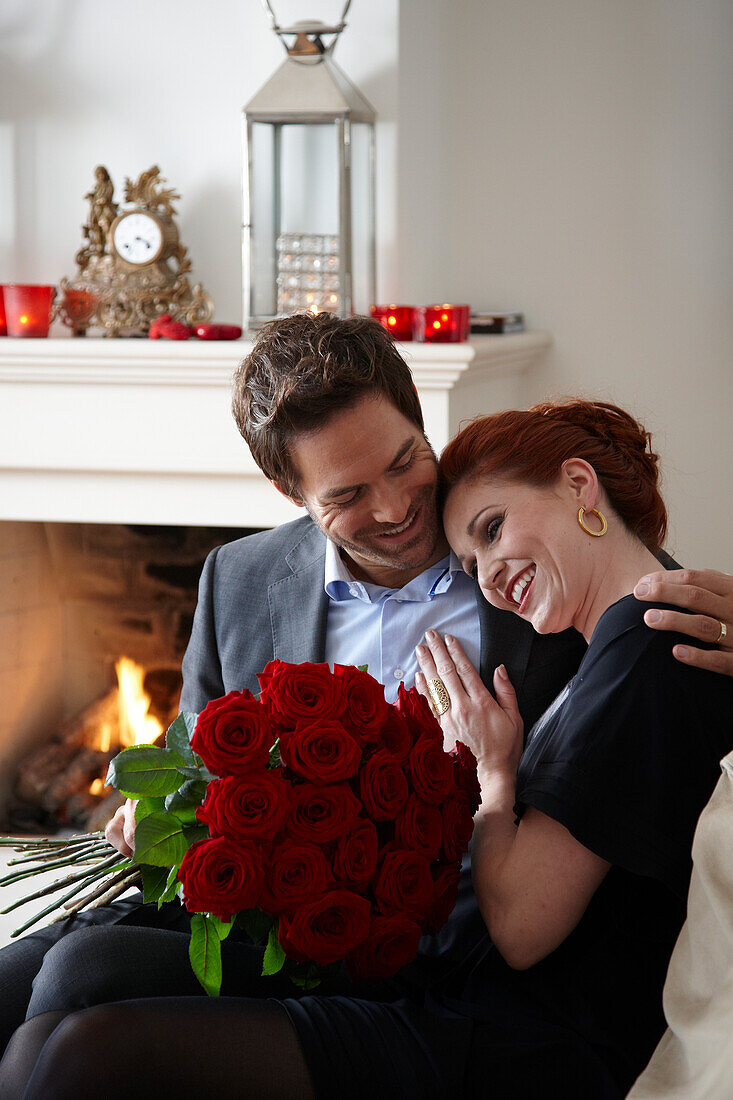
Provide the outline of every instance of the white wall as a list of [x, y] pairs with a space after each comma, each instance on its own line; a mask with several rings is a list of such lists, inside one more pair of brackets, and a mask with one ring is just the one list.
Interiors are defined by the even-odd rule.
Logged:
[[402, 0], [400, 12], [399, 198], [401, 297], [420, 300], [466, 300], [482, 308], [524, 308], [531, 326], [552, 331], [556, 345], [544, 368], [527, 376], [523, 397], [526, 404], [552, 394], [584, 392], [625, 404], [646, 421], [662, 454], [665, 495], [673, 519], [669, 543], [685, 562], [733, 569], [733, 518], [729, 486], [733, 463], [733, 110], [733, 6], [729, 0], [478, 0], [450, 4], [437, 0]]
[[[475, 307], [522, 307], [531, 326], [552, 331], [556, 346], [544, 367], [528, 376], [520, 399], [529, 402], [553, 393], [582, 392], [610, 397], [646, 418], [663, 457], [674, 547], [683, 560], [733, 569], [733, 509], [729, 508], [728, 475], [733, 466], [731, 270], [733, 266], [733, 4], [726, 0], [355, 0], [336, 59], [372, 101], [380, 117], [378, 140], [378, 297], [389, 300], [469, 300]], [[240, 110], [283, 56], [258, 0], [128, 0], [124, 5], [80, 0], [2, 0], [0, 7], [0, 280], [54, 281], [72, 272], [94, 166], [104, 162], [118, 185], [156, 161], [182, 196], [179, 225], [194, 262], [194, 273], [214, 296], [219, 320], [236, 320], [240, 313]], [[274, 0], [281, 22], [309, 15], [328, 20], [340, 14], [340, 0]]]
[[[92, 188], [94, 166], [106, 165], [120, 195], [125, 176], [135, 177], [155, 162], [182, 196], [177, 223], [194, 265], [194, 275], [214, 297], [217, 319], [238, 323], [241, 317], [241, 109], [286, 56], [259, 0], [125, 0], [125, 4], [94, 0], [3, 0], [0, 4], [0, 281], [54, 282], [75, 272], [74, 257], [89, 207], [82, 196]], [[371, 101], [378, 114], [378, 192], [381, 271], [389, 270], [394, 254], [397, 0], [356, 0], [334, 58]], [[273, 6], [282, 25], [310, 14], [325, 21], [338, 18], [343, 6], [338, 0], [315, 0], [305, 10], [301, 0], [274, 0]]]

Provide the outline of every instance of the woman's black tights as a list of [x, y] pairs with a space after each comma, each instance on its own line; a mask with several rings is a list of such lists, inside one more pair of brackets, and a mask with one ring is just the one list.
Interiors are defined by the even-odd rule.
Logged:
[[194, 996], [138, 999], [99, 1005], [70, 1013], [46, 1012], [28, 1021], [15, 1032], [0, 1066], [0, 1096], [5, 1100], [79, 1100], [84, 1097], [103, 1097], [107, 1100], [130, 1100], [130, 1096], [157, 1098], [196, 1096], [226, 1100], [236, 1097], [264, 1100], [314, 1100], [315, 1095], [296, 1033], [283, 1006], [274, 1001], [227, 997], [216, 999]]

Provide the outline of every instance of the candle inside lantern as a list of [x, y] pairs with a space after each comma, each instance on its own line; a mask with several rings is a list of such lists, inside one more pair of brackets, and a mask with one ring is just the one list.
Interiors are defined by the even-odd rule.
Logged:
[[399, 305], [389, 304], [391, 305], [374, 305], [370, 307], [371, 316], [375, 319], [392, 335], [393, 339], [401, 341], [411, 341], [413, 337], [413, 317], [415, 310], [413, 306]]
[[3, 289], [2, 285], [0, 285], [0, 336], [7, 336], [7, 331], [5, 313]]
[[7, 335], [13, 337], [47, 337], [51, 318], [51, 308], [55, 291], [54, 286], [36, 285], [4, 284], [4, 295]]
[[422, 307], [415, 311], [414, 334], [415, 339], [424, 342], [458, 342], [468, 339], [470, 327], [470, 306], [444, 303]]

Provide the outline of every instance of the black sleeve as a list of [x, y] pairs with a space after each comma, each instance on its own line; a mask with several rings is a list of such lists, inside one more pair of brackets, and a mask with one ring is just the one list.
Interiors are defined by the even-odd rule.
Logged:
[[657, 879], [684, 899], [688, 888], [691, 865], [690, 853], [695, 824], [717, 781], [720, 759], [733, 741], [729, 717], [733, 704], [733, 681], [677, 663], [671, 653], [674, 638], [655, 634], [641, 626], [619, 636], [583, 665], [554, 724], [531, 740], [520, 767], [517, 789], [517, 813], [530, 804], [565, 826], [579, 842], [603, 858], [634, 873]]

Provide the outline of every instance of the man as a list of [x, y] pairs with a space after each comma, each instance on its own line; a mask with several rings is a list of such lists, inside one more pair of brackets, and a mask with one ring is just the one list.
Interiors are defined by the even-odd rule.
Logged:
[[[213, 550], [204, 567], [192, 636], [184, 661], [183, 710], [195, 711], [230, 690], [258, 690], [257, 675], [270, 659], [366, 664], [393, 700], [400, 682], [411, 683], [416, 667], [414, 648], [428, 628], [457, 635], [489, 684], [496, 665], [506, 664], [528, 729], [577, 668], [585, 643], [573, 632], [542, 637], [514, 615], [493, 609], [449, 554], [438, 518], [436, 461], [424, 434], [422, 415], [410, 373], [387, 333], [369, 319], [304, 314], [278, 320], [265, 327], [235, 378], [233, 413], [258, 465], [278, 489], [308, 511], [302, 519]], [[483, 930], [465, 865], [457, 908], [439, 936], [423, 938], [420, 954], [405, 980], [421, 984], [464, 953]], [[18, 1024], [46, 950], [70, 928], [65, 924], [39, 933], [0, 952], [0, 977], [4, 977], [6, 1030]], [[176, 905], [157, 910], [126, 900], [86, 918], [86, 922], [184, 928], [186, 914]], [[29, 1014], [50, 1010], [54, 1003], [46, 995], [77, 970], [72, 937], [55, 948], [37, 979]], [[98, 1000], [158, 995], [169, 989], [152, 983], [170, 975], [157, 954], [155, 967], [133, 966]], [[128, 854], [134, 843], [134, 805], [129, 802], [110, 823], [108, 838]], [[178, 981], [191, 982], [186, 955]]]

